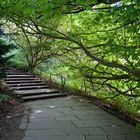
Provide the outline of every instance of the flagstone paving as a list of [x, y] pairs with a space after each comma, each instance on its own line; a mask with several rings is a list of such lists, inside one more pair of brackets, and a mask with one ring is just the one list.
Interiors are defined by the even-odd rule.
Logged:
[[24, 136], [23, 140], [140, 140], [140, 133], [137, 132], [133, 126], [122, 121], [102, 110], [98, 107], [91, 103], [87, 100], [82, 98], [83, 97], [72, 96], [68, 96], [70, 97], [52, 98], [54, 99], [41, 100], [30, 102], [25, 103], [25, 105], [30, 107], [31, 109], [29, 120], [25, 133], [25, 138]]

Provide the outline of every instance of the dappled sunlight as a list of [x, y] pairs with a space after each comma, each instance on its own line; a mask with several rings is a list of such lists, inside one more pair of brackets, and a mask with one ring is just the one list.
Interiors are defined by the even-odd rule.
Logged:
[[42, 113], [44, 111], [40, 110], [34, 110], [33, 112], [36, 114]]
[[49, 108], [56, 108], [56, 106], [49, 106]]

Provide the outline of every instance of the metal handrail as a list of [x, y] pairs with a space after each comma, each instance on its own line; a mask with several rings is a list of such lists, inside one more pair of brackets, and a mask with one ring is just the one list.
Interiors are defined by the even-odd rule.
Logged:
[[65, 86], [66, 82], [66, 78], [63, 76], [59, 74], [54, 73], [50, 73], [49, 80], [52, 81], [52, 76], [54, 75], [58, 77], [60, 77], [61, 85], [61, 89], [63, 90]]

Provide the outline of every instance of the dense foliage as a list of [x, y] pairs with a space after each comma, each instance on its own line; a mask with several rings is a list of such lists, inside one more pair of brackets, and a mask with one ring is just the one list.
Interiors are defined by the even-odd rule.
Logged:
[[14, 48], [14, 45], [10, 44], [7, 40], [7, 38], [4, 34], [3, 30], [0, 28], [0, 78], [1, 78], [5, 76], [4, 72], [2, 70], [3, 67], [7, 65], [6, 64], [8, 60], [9, 59], [13, 56], [11, 55], [7, 55], [6, 57], [6, 55], [10, 50]]
[[0, 66], [5, 66], [7, 61], [9, 58], [10, 57], [12, 56], [3, 56], [10, 51], [10, 49], [14, 48], [14, 46], [10, 44], [6, 44], [3, 40], [0, 40]]
[[29, 0], [19, 0], [21, 1], [13, 0], [0, 0], [1, 5], [0, 8], [0, 13], [1, 23], [11, 37], [18, 45], [21, 49], [20, 53], [30, 70], [37, 68], [47, 74], [52, 73], [56, 75], [63, 75], [67, 81], [67, 84], [75, 88], [83, 90], [88, 94], [99, 96], [102, 98], [108, 99], [121, 105], [132, 104], [132, 110], [135, 104], [134, 110], [140, 108], [139, 104], [140, 100], [140, 35], [140, 5], [139, 0], [125, 0], [121, 1], [117, 0], [91, 0], [87, 1], [79, 0], [58, 0], [43, 0], [39, 1]]

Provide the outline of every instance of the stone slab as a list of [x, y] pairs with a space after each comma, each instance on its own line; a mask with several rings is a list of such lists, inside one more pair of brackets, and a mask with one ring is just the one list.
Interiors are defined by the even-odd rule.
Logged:
[[123, 135], [132, 134], [136, 134], [139, 132], [137, 131], [136, 130], [132, 125], [116, 126], [115, 125], [113, 126], [105, 126], [101, 128], [105, 131], [103, 132], [105, 132], [109, 135], [122, 135], [125, 134]]
[[25, 122], [21, 122], [20, 127], [19, 125], [19, 129], [21, 129], [25, 130], [27, 127], [27, 123]]
[[106, 133], [99, 127], [100, 128], [87, 128], [87, 130], [89, 134], [89, 135], [100, 136], [104, 136], [108, 134]]
[[86, 140], [107, 140], [109, 139], [105, 136], [86, 136]]
[[89, 135], [88, 131], [84, 128], [72, 128], [74, 129], [67, 128], [66, 130], [65, 128], [65, 133], [66, 131], [67, 135], [74, 136], [82, 136], [83, 135], [84, 136]]
[[26, 137], [22, 139], [24, 140], [86, 140], [84, 136], [47, 136], [43, 137]]
[[108, 139], [111, 140], [140, 140], [140, 135], [118, 135], [114, 136], [108, 136]]
[[63, 128], [67, 129], [66, 128], [74, 129], [75, 127], [72, 122], [68, 121], [58, 121], [60, 122], [56, 121], [58, 122], [54, 121], [45, 121], [43, 122], [30, 122], [28, 125], [27, 129], [36, 129], [34, 130], [43, 129], [53, 129], [58, 128], [56, 129], [60, 128], [58, 129], [65, 129]]
[[25, 135], [27, 136], [22, 140], [140, 140], [139, 134], [135, 132], [135, 128], [132, 126], [118, 119], [114, 116], [111, 115], [85, 100], [80, 101], [80, 102], [74, 98], [79, 98], [79, 100], [81, 100], [81, 98], [77, 97], [73, 98], [69, 97], [63, 97], [61, 98], [51, 99], [47, 100], [31, 102], [26, 104], [31, 107], [30, 119]]
[[107, 126], [122, 125], [122, 126], [125, 125], [127, 124], [119, 120], [116, 121], [112, 120], [86, 120], [88, 121], [84, 120], [80, 120], [82, 121], [73, 121], [74, 124], [78, 127], [100, 127]]
[[43, 136], [41, 137], [48, 136], [65, 136], [68, 134], [64, 131], [66, 130], [54, 129], [51, 129], [47, 130], [30, 130], [26, 131], [25, 136], [29, 137], [36, 136], [41, 136], [39, 137]]

